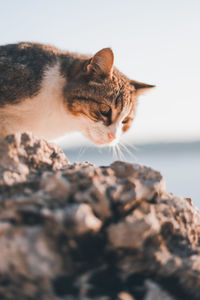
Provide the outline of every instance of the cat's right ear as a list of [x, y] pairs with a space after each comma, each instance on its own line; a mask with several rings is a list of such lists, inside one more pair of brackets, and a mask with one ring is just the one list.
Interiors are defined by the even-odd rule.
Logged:
[[133, 80], [130, 80], [130, 84], [134, 86], [135, 87], [136, 95], [138, 96], [142, 94], [146, 91], [151, 90], [149, 89], [155, 88], [155, 85], [152, 85], [137, 81]]
[[112, 76], [114, 61], [114, 56], [113, 52], [111, 48], [105, 48], [99, 51], [90, 59], [86, 68], [88, 74], [91, 74], [99, 76], [111, 77]]

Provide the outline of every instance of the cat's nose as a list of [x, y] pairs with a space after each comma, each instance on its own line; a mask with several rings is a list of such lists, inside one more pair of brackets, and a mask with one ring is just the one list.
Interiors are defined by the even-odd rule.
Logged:
[[108, 136], [107, 134], [109, 142], [113, 141], [116, 137], [114, 133], [108, 133]]

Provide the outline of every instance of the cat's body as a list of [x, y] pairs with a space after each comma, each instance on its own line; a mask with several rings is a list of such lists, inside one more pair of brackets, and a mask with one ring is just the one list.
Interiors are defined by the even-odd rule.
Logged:
[[100, 51], [92, 57], [64, 52], [53, 47], [39, 44], [29, 43], [20, 43], [0, 47], [0, 137], [16, 132], [30, 131], [39, 136], [49, 139], [55, 139], [72, 131], [79, 131], [97, 144], [105, 144], [110, 142], [119, 137], [122, 130], [126, 131], [130, 125], [134, 114], [139, 93], [144, 89], [153, 87], [148, 85], [129, 80], [128, 78], [113, 67], [113, 54], [111, 49], [107, 48]]

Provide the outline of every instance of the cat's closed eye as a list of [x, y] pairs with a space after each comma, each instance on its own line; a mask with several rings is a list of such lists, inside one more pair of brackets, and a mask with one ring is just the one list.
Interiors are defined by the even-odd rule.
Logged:
[[124, 120], [122, 122], [122, 124], [127, 124], [128, 122], [134, 120], [132, 119], [133, 118], [128, 117], [124, 118]]
[[106, 104], [102, 103], [101, 105], [100, 103], [99, 112], [104, 122], [107, 126], [111, 124], [111, 119], [112, 111], [110, 107], [111, 106], [109, 106]]

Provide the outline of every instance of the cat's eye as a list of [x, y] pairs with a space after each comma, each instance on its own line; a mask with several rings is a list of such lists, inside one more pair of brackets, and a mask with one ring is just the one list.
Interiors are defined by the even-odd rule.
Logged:
[[111, 114], [111, 109], [108, 105], [104, 104], [101, 104], [100, 107], [100, 111], [101, 115], [105, 117], [109, 117]]
[[127, 124], [129, 122], [130, 118], [128, 117], [126, 117], [122, 122], [122, 124]]

